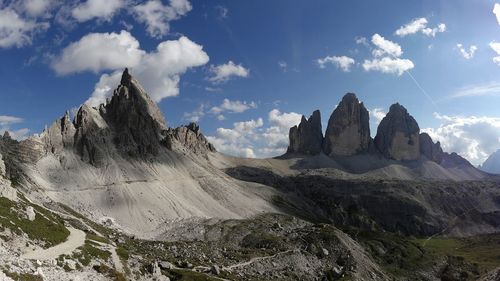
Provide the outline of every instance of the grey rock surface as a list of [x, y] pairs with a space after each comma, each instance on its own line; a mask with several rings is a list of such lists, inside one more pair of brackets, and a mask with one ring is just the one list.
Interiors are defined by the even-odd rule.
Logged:
[[216, 150], [214, 146], [209, 142], [201, 132], [199, 126], [195, 123], [191, 123], [186, 126], [182, 126], [175, 128], [170, 128], [165, 131], [165, 137], [164, 142], [167, 148], [172, 149], [174, 148], [176, 142], [186, 149], [197, 154], [205, 154], [209, 152], [215, 152]]
[[419, 135], [420, 153], [424, 156], [429, 160], [433, 161], [439, 164], [442, 162], [444, 154], [440, 144], [440, 142], [434, 143], [431, 138], [427, 133], [422, 133]]
[[374, 142], [379, 151], [387, 158], [397, 160], [417, 160], [420, 156], [419, 134], [420, 130], [416, 121], [407, 111], [403, 106], [398, 103], [391, 105], [389, 112], [387, 114], [382, 120], [378, 128], [376, 137]]
[[325, 135], [323, 150], [327, 155], [337, 155], [348, 156], [357, 154], [367, 152], [371, 141], [369, 123], [369, 112], [353, 93], [348, 93], [343, 98], [330, 117]]
[[312, 155], [319, 154], [321, 151], [323, 139], [320, 110], [315, 110], [311, 116], [307, 120], [303, 115], [299, 125], [294, 127], [290, 128], [289, 135], [289, 146], [287, 152], [290, 153], [296, 153]]

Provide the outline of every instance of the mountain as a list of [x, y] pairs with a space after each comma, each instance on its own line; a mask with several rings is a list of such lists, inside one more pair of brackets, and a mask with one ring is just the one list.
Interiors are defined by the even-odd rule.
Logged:
[[375, 140], [370, 137], [368, 111], [353, 93], [346, 94], [333, 111], [323, 137], [319, 110], [290, 129], [290, 145], [285, 155], [269, 159], [238, 158], [220, 154], [208, 141], [197, 124], [193, 123], [175, 128], [170, 128], [162, 113], [137, 80], [125, 69], [120, 83], [107, 101], [96, 107], [82, 105], [73, 120], [68, 111], [40, 134], [18, 142], [7, 133], [0, 137], [0, 280], [366, 280], [471, 280], [493, 275], [500, 244], [500, 191], [497, 177], [478, 170], [456, 153], [447, 153], [425, 133], [420, 133], [417, 122], [402, 105], [394, 104], [378, 128]]
[[[369, 115], [367, 110], [354, 93], [347, 93], [335, 108], [328, 121], [328, 125], [324, 138], [318, 133], [311, 134], [311, 127], [317, 128], [314, 132], [318, 132], [321, 123], [319, 111], [315, 111], [312, 117], [308, 120], [303, 116], [302, 120], [298, 127], [291, 127], [289, 137], [290, 145], [286, 153], [278, 159], [297, 159], [294, 167], [302, 169], [331, 169], [345, 177], [356, 178], [368, 177], [378, 179], [384, 178], [414, 180], [422, 178], [430, 180], [479, 180], [488, 178], [487, 174], [473, 167], [467, 160], [455, 153], [447, 153], [442, 150], [439, 142], [434, 143], [428, 134], [420, 132], [419, 124], [408, 112], [406, 108], [398, 103], [391, 105], [388, 113], [381, 121], [377, 129], [377, 133], [374, 139], [370, 138]], [[304, 146], [298, 145], [306, 139], [316, 147], [323, 143], [322, 150], [315, 149], [313, 154], [309, 148], [311, 145]]]
[[500, 174], [500, 150], [497, 150], [497, 151], [491, 154], [479, 168], [480, 169], [486, 172], [494, 174]]

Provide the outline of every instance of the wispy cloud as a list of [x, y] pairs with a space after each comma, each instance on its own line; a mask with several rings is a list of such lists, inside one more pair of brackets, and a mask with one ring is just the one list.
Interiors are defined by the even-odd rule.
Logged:
[[461, 98], [466, 97], [491, 96], [500, 96], [500, 82], [492, 82], [484, 84], [479, 84], [467, 86], [457, 90], [456, 92], [451, 95], [448, 96], [447, 99]]

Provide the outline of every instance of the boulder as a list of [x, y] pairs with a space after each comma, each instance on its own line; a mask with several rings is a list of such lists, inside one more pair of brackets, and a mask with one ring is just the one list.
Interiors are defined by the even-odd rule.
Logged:
[[348, 156], [363, 153], [368, 151], [371, 141], [369, 123], [369, 112], [353, 93], [349, 93], [344, 96], [339, 104], [335, 109], [330, 117], [325, 135], [325, 139], [323, 145], [323, 150], [326, 155], [335, 155]]
[[443, 151], [440, 145], [440, 142], [434, 143], [431, 138], [427, 133], [421, 133], [419, 137], [420, 151], [421, 155], [425, 156], [428, 160], [433, 161], [439, 164], [442, 162], [443, 158]]
[[379, 151], [387, 158], [397, 160], [417, 160], [420, 156], [420, 138], [419, 134], [420, 130], [418, 125], [414, 118], [410, 115], [404, 107], [398, 103], [391, 105], [389, 112], [387, 114], [382, 120], [378, 128], [376, 137], [375, 138], [375, 144]]
[[312, 155], [319, 154], [321, 150], [323, 139], [321, 120], [320, 111], [316, 109], [311, 116], [307, 119], [303, 115], [299, 125], [294, 127], [290, 128], [289, 135], [289, 145], [287, 153], [295, 153]]

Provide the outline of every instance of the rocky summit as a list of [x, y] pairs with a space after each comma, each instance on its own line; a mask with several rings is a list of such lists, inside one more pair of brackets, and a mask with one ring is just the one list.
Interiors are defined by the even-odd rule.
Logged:
[[337, 155], [348, 156], [366, 152], [368, 151], [371, 141], [369, 123], [369, 112], [353, 93], [348, 93], [343, 97], [341, 101], [335, 109], [330, 117], [326, 131], [323, 147], [324, 153], [328, 155]]
[[480, 171], [456, 153], [447, 153], [425, 133], [420, 134], [417, 123], [400, 104], [394, 104], [380, 124], [374, 146], [370, 134], [368, 111], [353, 93], [345, 95], [330, 117], [324, 138], [322, 132], [321, 114], [318, 110], [290, 129], [290, 143], [286, 156], [268, 159], [253, 159], [233, 157], [219, 153], [203, 134], [196, 123], [170, 128], [158, 107], [139, 83], [126, 69], [120, 83], [107, 101], [96, 108], [83, 104], [72, 121], [69, 111], [40, 133], [19, 142], [6, 133], [0, 139], [0, 280], [277, 280], [476, 280], [482, 276], [495, 276], [496, 259], [500, 248], [500, 214], [498, 178]]
[[443, 161], [444, 153], [441, 147], [440, 142], [434, 143], [431, 138], [427, 133], [421, 133], [419, 136], [420, 153], [424, 156], [429, 160], [433, 161], [439, 164]]
[[317, 110], [307, 119], [303, 116], [302, 116], [300, 124], [291, 128], [289, 132], [289, 142], [288, 153], [299, 153], [304, 154], [315, 155], [320, 153], [322, 149], [323, 137], [320, 112], [321, 111]]
[[420, 136], [419, 138], [420, 129], [416, 121], [407, 111], [403, 106], [398, 103], [391, 105], [389, 112], [387, 114], [382, 120], [377, 130], [377, 134], [374, 140], [375, 145], [378, 149], [385, 157], [396, 160], [415, 160], [420, 158]]

